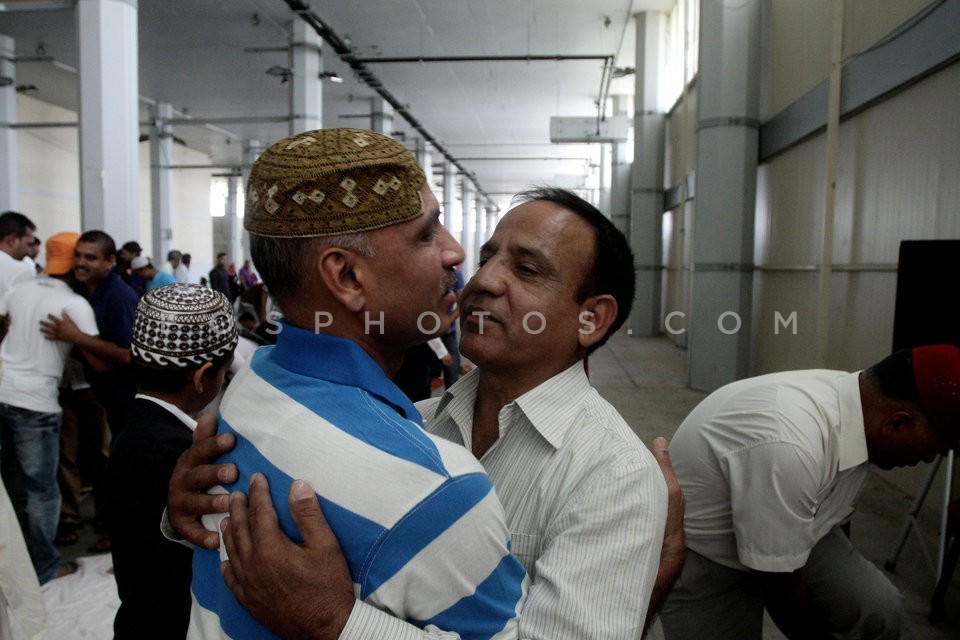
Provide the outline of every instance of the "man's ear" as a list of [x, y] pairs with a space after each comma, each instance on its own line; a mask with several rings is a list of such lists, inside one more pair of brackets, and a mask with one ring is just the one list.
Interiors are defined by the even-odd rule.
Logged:
[[612, 295], [604, 294], [587, 298], [580, 306], [579, 317], [580, 326], [578, 330], [578, 339], [581, 347], [588, 348], [599, 342], [604, 338], [617, 317], [618, 307], [617, 301]]
[[353, 312], [358, 312], [363, 309], [366, 302], [363, 284], [364, 280], [365, 268], [361, 261], [362, 257], [351, 251], [337, 247], [332, 247], [321, 252], [315, 263], [318, 275], [332, 296], [340, 302], [344, 307]]
[[906, 408], [898, 408], [889, 412], [885, 417], [882, 428], [883, 436], [901, 434], [908, 429], [914, 429], [918, 421], [918, 417], [914, 411]]
[[202, 394], [204, 390], [205, 384], [214, 384], [214, 380], [205, 376], [205, 375], [212, 367], [212, 363], [206, 362], [198, 368], [193, 371], [190, 376], [190, 380], [195, 392], [198, 394]]

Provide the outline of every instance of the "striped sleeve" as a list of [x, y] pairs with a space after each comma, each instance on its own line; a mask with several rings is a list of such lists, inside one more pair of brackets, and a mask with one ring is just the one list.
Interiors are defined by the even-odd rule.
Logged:
[[[300, 539], [285, 499], [293, 478], [302, 478], [314, 487], [328, 523], [337, 537], [349, 567], [359, 599], [397, 618], [399, 623], [456, 630], [465, 640], [515, 637], [527, 582], [524, 566], [510, 553], [510, 532], [492, 484], [478, 462], [464, 448], [433, 437], [361, 389], [322, 385], [287, 372], [270, 370], [262, 358], [238, 373], [221, 406], [220, 432], [235, 435], [236, 447], [220, 460], [237, 463], [238, 483], [225, 488], [244, 490], [253, 472], [266, 474], [281, 529], [296, 541]], [[216, 637], [218, 627], [226, 637], [273, 637], [243, 611], [224, 585], [219, 570], [220, 554], [199, 549], [194, 556], [194, 612], [196, 637]], [[365, 620], [376, 630], [387, 624], [382, 616], [366, 615]], [[365, 637], [404, 637], [400, 634], [372, 631]], [[270, 381], [259, 374], [269, 371]]]
[[509, 553], [509, 536], [501, 508], [488, 478], [479, 472], [451, 479], [415, 509], [384, 538], [361, 577], [361, 597], [375, 606], [393, 610], [421, 628], [429, 625], [458, 630], [463, 638], [492, 638], [515, 625], [525, 592], [525, 572], [521, 564]]

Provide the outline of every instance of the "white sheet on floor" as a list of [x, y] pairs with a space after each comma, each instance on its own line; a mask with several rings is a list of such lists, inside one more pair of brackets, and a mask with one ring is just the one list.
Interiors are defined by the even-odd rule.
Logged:
[[[79, 569], [76, 573], [51, 581], [41, 587], [47, 613], [48, 627], [47, 640], [111, 640], [113, 636], [113, 621], [120, 602], [114, 577], [109, 571], [112, 566], [111, 555], [106, 554], [78, 558]], [[23, 640], [27, 637], [20, 629], [14, 628], [13, 640]]]
[[0, 483], [0, 637], [4, 640], [12, 636], [12, 626], [17, 625], [23, 632], [23, 638], [42, 638], [47, 625], [45, 612], [39, 601], [40, 587], [24, 541], [14, 509], [2, 483]]

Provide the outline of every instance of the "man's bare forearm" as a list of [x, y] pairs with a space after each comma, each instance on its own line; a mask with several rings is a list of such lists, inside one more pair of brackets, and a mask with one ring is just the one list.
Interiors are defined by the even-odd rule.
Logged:
[[75, 343], [94, 370], [100, 372], [118, 368], [130, 363], [130, 354], [129, 349], [125, 349], [113, 343], [98, 337], [85, 334], [80, 334], [76, 339]]

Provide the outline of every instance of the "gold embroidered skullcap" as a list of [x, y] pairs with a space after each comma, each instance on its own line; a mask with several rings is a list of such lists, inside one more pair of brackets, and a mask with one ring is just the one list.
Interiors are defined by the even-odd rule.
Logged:
[[425, 182], [425, 175], [413, 156], [402, 144], [386, 136], [366, 130], [342, 128], [309, 131], [280, 140], [263, 152], [254, 164], [248, 181], [244, 225], [248, 231], [261, 236], [279, 238], [317, 237], [367, 231], [407, 221], [419, 216], [424, 211], [421, 190]]

